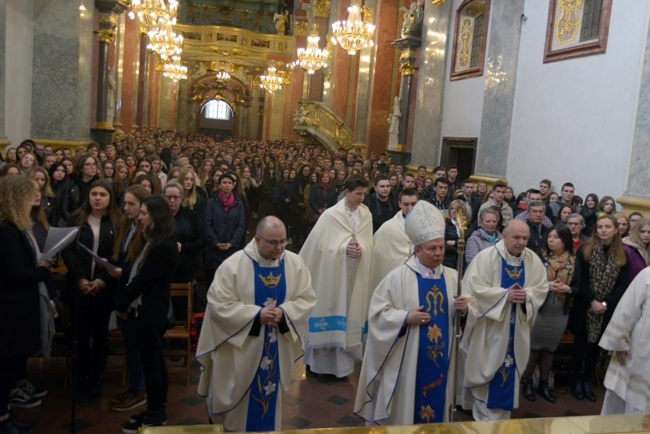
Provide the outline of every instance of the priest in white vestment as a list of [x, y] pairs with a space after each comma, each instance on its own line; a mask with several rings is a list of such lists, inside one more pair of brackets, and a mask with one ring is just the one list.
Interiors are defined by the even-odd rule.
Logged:
[[287, 392], [290, 383], [293, 363], [303, 355], [303, 343], [309, 316], [316, 302], [309, 272], [299, 255], [284, 250], [287, 242], [286, 230], [282, 222], [275, 217], [265, 217], [258, 225], [255, 237], [244, 249], [231, 256], [218, 268], [208, 293], [208, 303], [197, 349], [197, 359], [202, 366], [198, 389], [199, 395], [207, 397], [208, 414], [213, 417], [221, 414], [226, 431], [269, 431], [281, 429], [282, 392]]
[[402, 265], [407, 261], [413, 250], [413, 246], [405, 231], [404, 224], [406, 216], [413, 207], [418, 201], [419, 196], [416, 189], [404, 189], [399, 193], [398, 204], [400, 209], [395, 216], [381, 226], [373, 236], [373, 254], [370, 289], [374, 290], [388, 273]]
[[609, 364], [604, 383], [606, 391], [601, 414], [627, 414], [650, 413], [650, 333], [650, 314], [648, 310], [650, 302], [650, 268], [645, 268], [636, 277], [630, 285], [619, 302], [607, 327], [599, 343], [600, 347], [614, 352]]
[[312, 276], [312, 282], [318, 301], [309, 320], [309, 328], [305, 346], [305, 356], [304, 361], [307, 366], [307, 375], [330, 374], [344, 381], [353, 370], [355, 360], [361, 360], [370, 294], [370, 271], [372, 258], [373, 238], [371, 213], [363, 203], [368, 183], [361, 175], [352, 175], [345, 180], [345, 198], [322, 214], [302, 247], [300, 254]]
[[445, 248], [445, 221], [439, 210], [426, 200], [417, 203], [406, 219], [406, 232], [415, 246], [414, 254], [407, 263], [390, 272], [374, 292], [370, 303], [368, 338], [361, 371], [354, 409], [354, 413], [365, 420], [368, 425], [402, 425], [449, 421], [449, 406], [453, 403], [455, 382], [453, 377], [456, 367], [453, 352], [457, 351], [454, 335], [454, 318], [456, 314], [472, 316], [476, 309], [473, 299], [463, 296], [457, 297], [458, 271], [442, 266]]
[[528, 361], [530, 345], [530, 333], [536, 314], [548, 291], [548, 282], [545, 268], [538, 256], [526, 246], [529, 236], [529, 229], [525, 222], [514, 220], [508, 223], [503, 233], [503, 239], [494, 246], [483, 250], [473, 259], [463, 278], [463, 291], [477, 300], [478, 312], [476, 321], [468, 320], [461, 343], [461, 348], [466, 357], [464, 373], [465, 401], [462, 406], [466, 409], [472, 409], [475, 421], [509, 419], [511, 411], [518, 406], [520, 376]]

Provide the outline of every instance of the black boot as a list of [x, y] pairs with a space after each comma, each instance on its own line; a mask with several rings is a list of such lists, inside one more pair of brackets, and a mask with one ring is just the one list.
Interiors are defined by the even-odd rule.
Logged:
[[574, 397], [579, 400], [583, 400], [585, 396], [584, 394], [583, 381], [581, 380], [577, 380], [571, 392]]
[[551, 403], [555, 403], [556, 402], [556, 398], [550, 393], [548, 385], [548, 381], [544, 381], [540, 380], [539, 385], [537, 391], [545, 400]]
[[12, 414], [9, 414], [9, 418], [0, 422], [0, 434], [32, 434], [34, 431], [34, 426], [32, 423], [21, 420], [16, 417]]
[[584, 379], [583, 384], [584, 396], [590, 401], [595, 402], [597, 399], [590, 386], [589, 381], [585, 380]]
[[523, 394], [526, 399], [532, 402], [536, 400], [535, 394], [532, 385], [532, 379], [529, 379], [524, 376], [523, 375], [520, 382], [523, 389]]

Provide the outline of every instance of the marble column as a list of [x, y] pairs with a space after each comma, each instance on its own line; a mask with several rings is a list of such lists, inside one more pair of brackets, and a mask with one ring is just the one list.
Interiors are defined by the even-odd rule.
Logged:
[[176, 127], [177, 131], [186, 132], [187, 130], [187, 124], [188, 102], [189, 101], [187, 88], [188, 84], [188, 80], [180, 80], [179, 83], [177, 95], [178, 95], [177, 100]]
[[[99, 13], [98, 43], [97, 96], [95, 127], [91, 130], [93, 138], [103, 147], [111, 143], [112, 135], [115, 131], [109, 119], [113, 117], [115, 106], [115, 91], [117, 80], [114, 71], [111, 76], [109, 72], [110, 65], [109, 50], [115, 41], [118, 16], [128, 8], [116, 0], [95, 0], [95, 5]], [[113, 110], [113, 114], [108, 113]]]
[[626, 191], [622, 197], [616, 199], [621, 204], [625, 213], [636, 211], [641, 212], [646, 218], [650, 217], [650, 192], [648, 188], [650, 184], [650, 29], [646, 37], [646, 41], [639, 93], [637, 100], [636, 117], [632, 146], [630, 152]]
[[512, 0], [508, 2], [492, 1], [490, 7], [490, 22], [488, 34], [488, 52], [486, 56], [484, 71], [485, 80], [484, 99], [481, 128], [477, 149], [475, 177], [489, 181], [506, 178], [508, 154], [511, 134], [516, 85], [518, 57], [522, 22], [521, 18], [524, 11], [524, 0]]
[[136, 116], [134, 124], [136, 128], [145, 126], [147, 115], [147, 104], [149, 73], [149, 53], [146, 47], [147, 43], [147, 39], [146, 32], [140, 31], [140, 38], [139, 69], [137, 81], [137, 85], [136, 110], [135, 109]]
[[[0, 69], [0, 151], [4, 157], [5, 153], [5, 148], [11, 143], [7, 138], [5, 128], [5, 111], [6, 107], [5, 103], [6, 75], [6, 68], [4, 67], [8, 59], [6, 59], [6, 31], [0, 31], [0, 61], [3, 65]], [[0, 1], [0, 25], [3, 29], [7, 29], [6, 16], [6, 12], [7, 6], [6, 1]]]
[[435, 166], [439, 160], [441, 145], [442, 111], [446, 71], [445, 66], [450, 55], [447, 38], [450, 30], [450, 20], [452, 16], [452, 1], [447, 1], [441, 4], [435, 5], [430, 1], [425, 1], [422, 34], [422, 44], [419, 55], [419, 62], [420, 66], [416, 97], [412, 149], [411, 164], [418, 165]]
[[90, 143], [90, 131], [91, 121], [89, 108], [92, 100], [92, 66], [93, 20], [94, 2], [90, 0], [34, 0], [34, 26], [31, 134], [33, 138], [66, 141], [68, 145], [85, 144]]

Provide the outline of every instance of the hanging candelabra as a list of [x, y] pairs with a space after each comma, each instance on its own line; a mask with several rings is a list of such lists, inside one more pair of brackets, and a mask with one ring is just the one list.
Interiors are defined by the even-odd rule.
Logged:
[[164, 60], [170, 59], [174, 56], [180, 55], [182, 51], [183, 37], [182, 35], [178, 35], [173, 31], [171, 20], [168, 20], [151, 29], [148, 33], [149, 41], [147, 48], [148, 49], [155, 52]]
[[180, 56], [172, 56], [172, 63], [165, 63], [163, 71], [163, 76], [168, 77], [175, 83], [176, 81], [187, 79], [187, 74], [188, 70], [187, 66], [182, 65]]
[[364, 14], [365, 22], [361, 17], [361, 9], [356, 0], [348, 9], [349, 15], [347, 20], [336, 21], [332, 25], [332, 31], [334, 36], [332, 39], [333, 44], [340, 44], [343, 48], [347, 50], [350, 55], [355, 55], [357, 51], [367, 47], [374, 47], [373, 37], [375, 25], [370, 22], [367, 10]]
[[295, 64], [306, 70], [310, 74], [314, 74], [316, 70], [318, 70], [326, 66], [326, 62], [329, 55], [329, 51], [325, 49], [320, 49], [318, 44], [320, 39], [318, 35], [318, 28], [316, 24], [312, 24], [312, 29], [308, 38], [307, 48], [298, 48], [297, 53], [298, 60]]
[[168, 21], [175, 21], [178, 7], [178, 0], [131, 0], [131, 11], [128, 16], [133, 19], [137, 16], [142, 23], [149, 29], [157, 25], [161, 20]]
[[260, 86], [270, 93], [272, 93], [282, 88], [283, 80], [281, 76], [277, 75], [277, 70], [274, 64], [268, 65], [267, 71], [265, 75], [260, 76]]

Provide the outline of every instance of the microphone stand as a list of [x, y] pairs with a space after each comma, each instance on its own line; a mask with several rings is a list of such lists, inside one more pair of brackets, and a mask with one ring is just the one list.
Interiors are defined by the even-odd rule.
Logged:
[[[457, 399], [456, 392], [458, 380], [458, 369], [457, 365], [460, 340], [462, 335], [460, 312], [455, 311], [453, 329], [453, 341], [450, 361], [450, 365], [454, 368], [452, 374], [453, 397], [448, 409], [449, 422], [455, 422]], [[457, 267], [458, 275], [456, 293], [457, 297], [461, 296], [462, 280], [464, 269], [465, 233], [469, 223], [463, 210], [460, 208], [456, 210], [456, 219], [458, 223], [460, 231], [460, 236], [457, 242]]]

